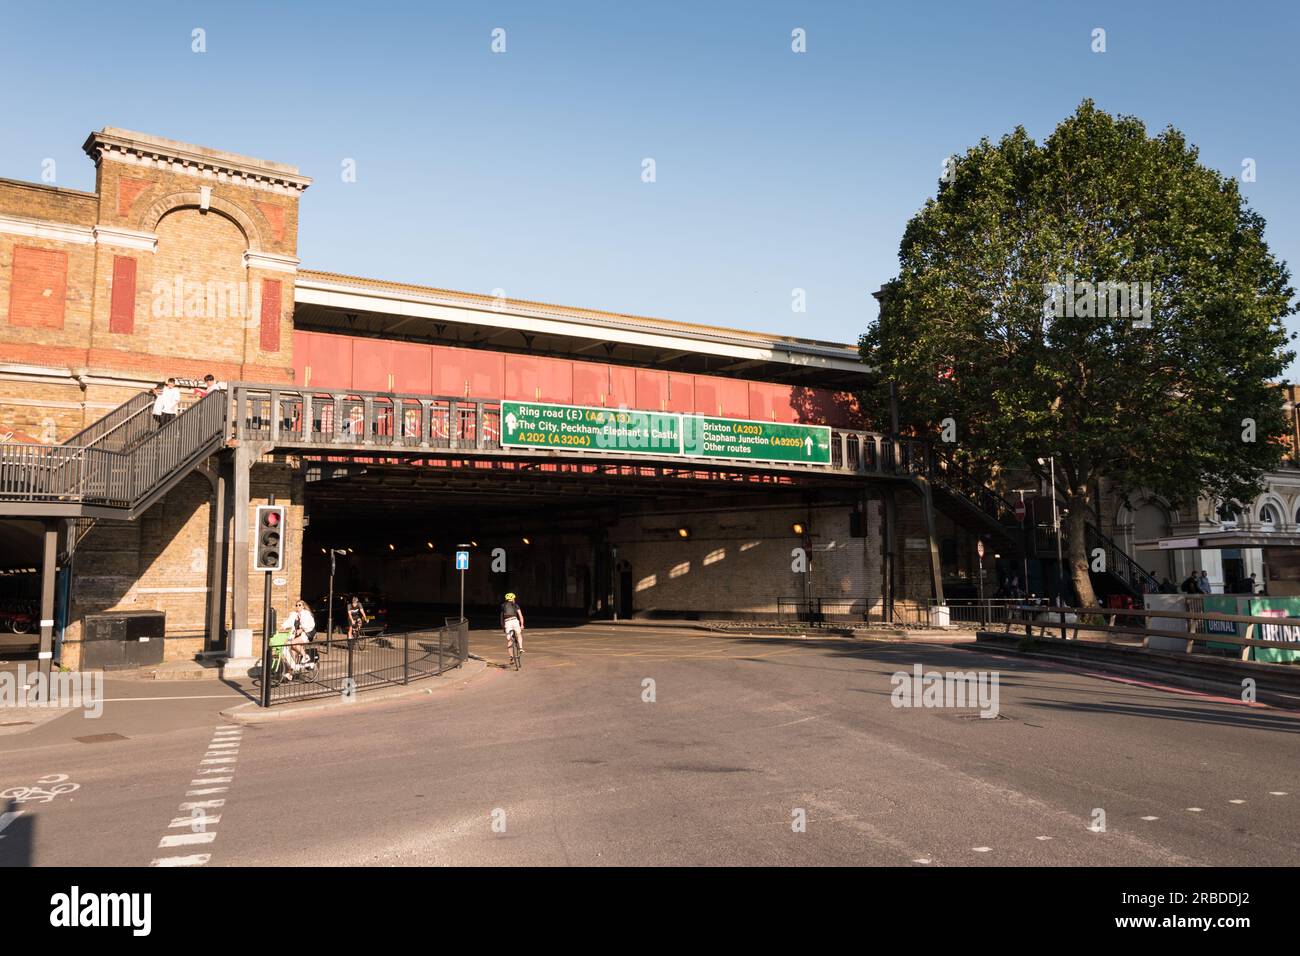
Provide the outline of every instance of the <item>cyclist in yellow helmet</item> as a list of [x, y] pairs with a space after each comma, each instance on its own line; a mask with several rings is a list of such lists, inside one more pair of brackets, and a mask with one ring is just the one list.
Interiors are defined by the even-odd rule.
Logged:
[[524, 616], [522, 610], [517, 602], [517, 595], [513, 592], [507, 592], [501, 607], [501, 625], [505, 632], [507, 643], [507, 650], [510, 657], [509, 664], [514, 665], [515, 660], [516, 646], [521, 656], [523, 651], [522, 635], [524, 626]]

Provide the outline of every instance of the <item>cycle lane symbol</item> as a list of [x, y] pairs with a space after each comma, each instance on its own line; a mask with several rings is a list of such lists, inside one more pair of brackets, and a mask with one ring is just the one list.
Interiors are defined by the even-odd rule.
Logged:
[[[33, 786], [22, 786], [10, 787], [0, 791], [0, 802], [7, 801], [10, 807], [25, 803], [49, 803], [59, 796], [76, 791], [80, 788], [79, 784], [71, 782], [67, 774], [49, 774], [38, 779]], [[4, 830], [25, 813], [25, 809], [10, 810], [0, 813], [0, 839], [4, 839]]]

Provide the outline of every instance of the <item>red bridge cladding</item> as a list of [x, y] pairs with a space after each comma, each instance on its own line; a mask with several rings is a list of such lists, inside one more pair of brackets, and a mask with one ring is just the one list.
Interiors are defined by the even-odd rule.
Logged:
[[862, 416], [853, 395], [831, 390], [597, 363], [300, 331], [294, 331], [295, 380], [298, 385], [319, 388], [548, 402], [606, 407], [624, 407], [791, 423], [826, 424], [845, 428], [862, 427]]

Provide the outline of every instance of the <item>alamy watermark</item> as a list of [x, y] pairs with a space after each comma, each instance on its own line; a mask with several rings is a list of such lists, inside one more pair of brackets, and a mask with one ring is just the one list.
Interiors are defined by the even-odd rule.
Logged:
[[1152, 282], [1129, 282], [1076, 280], [1074, 274], [1068, 274], [1064, 282], [1044, 282], [1043, 313], [1045, 317], [1063, 318], [1068, 317], [1126, 318], [1133, 319], [1135, 327], [1150, 328], [1152, 312]]
[[204, 282], [186, 279], [185, 275], [177, 274], [170, 279], [158, 279], [152, 285], [151, 314], [153, 318], [190, 318], [219, 319], [236, 318], [248, 323], [260, 314], [260, 300], [256, 291], [245, 281], [227, 281], [211, 280]]
[[80, 708], [86, 710], [85, 718], [97, 718], [102, 715], [104, 699], [103, 688], [104, 675], [102, 671], [77, 672], [56, 672], [46, 675], [39, 672], [29, 673], [25, 664], [19, 664], [16, 673], [0, 672], [0, 707], [25, 707]]
[[922, 664], [916, 663], [910, 674], [905, 671], [895, 672], [891, 678], [891, 704], [897, 708], [911, 707], [934, 708], [979, 708], [981, 718], [997, 718], [999, 709], [999, 672], [976, 671], [966, 672], [923, 672]]

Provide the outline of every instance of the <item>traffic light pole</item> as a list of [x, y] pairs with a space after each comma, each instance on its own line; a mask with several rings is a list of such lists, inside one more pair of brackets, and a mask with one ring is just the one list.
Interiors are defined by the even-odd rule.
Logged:
[[[270, 642], [274, 629], [274, 612], [272, 606], [272, 571], [268, 570], [264, 572], [263, 643], [261, 689], [261, 706], [270, 707], [270, 679], [271, 647]], [[268, 499], [268, 504], [275, 505], [275, 497], [272, 493]], [[259, 529], [259, 547], [260, 545], [260, 527]]]

